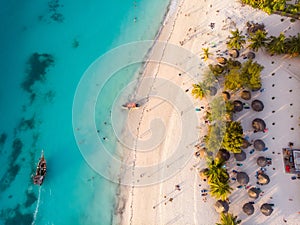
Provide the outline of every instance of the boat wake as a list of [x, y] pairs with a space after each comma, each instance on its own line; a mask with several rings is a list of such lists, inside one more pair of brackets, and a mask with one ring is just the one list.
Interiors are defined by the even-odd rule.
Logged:
[[41, 186], [39, 186], [38, 195], [37, 203], [33, 216], [33, 221], [31, 225], [35, 225], [36, 223], [36, 219], [39, 209], [40, 204], [41, 190]]

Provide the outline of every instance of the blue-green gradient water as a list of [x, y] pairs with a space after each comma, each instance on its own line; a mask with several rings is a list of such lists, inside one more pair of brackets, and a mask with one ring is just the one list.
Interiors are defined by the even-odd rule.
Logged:
[[[0, 224], [70, 224], [74, 225], [79, 224], [109, 224], [113, 222], [116, 186], [102, 178], [89, 167], [83, 159], [74, 139], [72, 124], [72, 103], [76, 87], [83, 73], [94, 60], [110, 49], [124, 43], [141, 40], [153, 39], [161, 24], [169, 1], [165, 0], [141, 0], [137, 1], [129, 0], [113, 0], [109, 1], [97, 0], [31, 0], [27, 1], [8, 0], [0, 2], [0, 15], [1, 19], [0, 34], [0, 66], [1, 70], [0, 85]], [[32, 184], [31, 177], [41, 152], [44, 148], [48, 169], [45, 181], [41, 188]], [[119, 84], [112, 82], [108, 84], [115, 87], [124, 85], [132, 74], [118, 80]], [[101, 123], [107, 119], [109, 112], [102, 111], [99, 116]], [[112, 149], [115, 143], [110, 143]]]

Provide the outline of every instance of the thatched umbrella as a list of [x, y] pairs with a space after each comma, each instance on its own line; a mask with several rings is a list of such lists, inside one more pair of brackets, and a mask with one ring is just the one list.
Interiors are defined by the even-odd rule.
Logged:
[[272, 214], [273, 210], [272, 205], [267, 203], [264, 203], [261, 207], [260, 209], [262, 213], [266, 216], [270, 216]]
[[227, 59], [224, 57], [217, 57], [216, 60], [217, 60], [219, 64], [225, 65], [227, 63]]
[[253, 102], [252, 100], [251, 106], [253, 110], [258, 112], [263, 111], [264, 107], [264, 105], [262, 101], [258, 100], [254, 100]]
[[229, 92], [225, 91], [222, 92], [223, 98], [225, 100], [230, 100], [231, 97]]
[[249, 189], [248, 192], [249, 197], [256, 199], [258, 198], [261, 191], [257, 188], [253, 187]]
[[235, 100], [234, 102], [233, 100], [234, 110], [235, 112], [239, 112], [243, 110], [243, 103], [241, 101], [237, 100]]
[[246, 56], [248, 59], [254, 59], [255, 57], [255, 53], [251, 51], [247, 53]]
[[247, 173], [243, 172], [238, 172], [236, 178], [239, 184], [244, 185], [246, 185], [249, 181], [249, 175], [248, 177]]
[[241, 93], [241, 98], [245, 100], [250, 100], [251, 98], [251, 92], [246, 90], [243, 90]]
[[229, 208], [229, 205], [227, 201], [218, 200], [215, 204], [214, 206], [215, 210], [219, 213], [223, 213], [221, 212], [225, 213], [228, 212]]
[[264, 121], [265, 120], [259, 119], [261, 118], [257, 118], [252, 121], [252, 126], [256, 132], [260, 131], [264, 131], [266, 127], [266, 125]]
[[264, 185], [269, 183], [270, 181], [270, 180], [269, 176], [263, 173], [262, 174], [258, 174], [257, 179], [259, 184]]
[[241, 153], [235, 153], [234, 156], [237, 162], [238, 161], [244, 161], [246, 158], [246, 153], [243, 151], [239, 152]]
[[267, 159], [263, 156], [259, 156], [261, 157], [258, 157], [257, 161], [257, 165], [260, 167], [265, 167], [267, 164]]
[[229, 56], [233, 58], [238, 58], [239, 56], [239, 51], [236, 49], [232, 49], [228, 51]]
[[209, 170], [208, 168], [203, 168], [205, 169], [200, 170], [199, 175], [201, 179], [207, 179], [208, 178], [207, 175], [206, 175]]
[[254, 33], [252, 34], [256, 33], [256, 31], [260, 30], [264, 31], [265, 30], [264, 27], [265, 27], [264, 24], [260, 24], [251, 22], [247, 22], [246, 24], [247, 26], [247, 32], [250, 33]]
[[245, 149], [249, 147], [251, 145], [248, 140], [244, 139], [243, 138], [243, 142], [241, 148]]
[[209, 92], [210, 96], [215, 96], [217, 92], [217, 88], [212, 86], [210, 87], [209, 88]]
[[263, 151], [265, 148], [266, 147], [264, 142], [260, 139], [256, 139], [254, 142], [254, 146], [255, 150], [259, 151]]
[[243, 212], [247, 214], [248, 215], [252, 215], [254, 212], [254, 207], [252, 203], [248, 202], [249, 203], [244, 204], [242, 208], [243, 208]]
[[225, 149], [220, 149], [217, 154], [216, 157], [217, 158], [220, 160], [228, 161], [230, 157], [230, 153]]

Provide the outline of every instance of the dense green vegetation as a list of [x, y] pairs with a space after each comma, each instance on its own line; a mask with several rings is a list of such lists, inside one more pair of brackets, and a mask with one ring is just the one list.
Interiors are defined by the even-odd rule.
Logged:
[[241, 151], [241, 149], [240, 149], [243, 143], [243, 129], [240, 123], [241, 122], [233, 121], [229, 121], [231, 122], [227, 122], [225, 134], [224, 135], [222, 144], [222, 148], [226, 149], [228, 151], [235, 153], [240, 153]]
[[248, 88], [252, 90], [259, 90], [261, 87], [261, 71], [263, 70], [263, 66], [262, 66], [256, 62], [254, 62], [251, 60], [247, 60], [247, 61], [243, 63], [241, 67], [234, 67], [230, 69], [228, 73], [225, 77], [225, 89], [232, 90], [236, 90], [242, 88]]
[[232, 36], [230, 36], [228, 37], [229, 41], [227, 43], [228, 48], [232, 49], [234, 48], [240, 50], [246, 42], [245, 36], [241, 34], [243, 33], [241, 32], [237, 29], [233, 31], [230, 31]]
[[300, 52], [300, 33], [296, 36], [285, 37], [285, 36], [282, 32], [278, 37], [272, 36], [268, 37], [267, 32], [262, 30], [259, 30], [254, 33], [250, 34], [250, 38], [248, 40], [250, 43], [248, 47], [253, 50], [256, 51], [259, 49], [264, 47], [271, 54], [288, 54], [292, 56], [298, 56]]
[[262, 10], [269, 14], [276, 12], [282, 12], [283, 16], [284, 14], [285, 13], [289, 13], [295, 15], [300, 12], [300, 2], [297, 3], [293, 5], [291, 4], [285, 4], [288, 2], [285, 0], [240, 0], [243, 2], [242, 3], [250, 5], [255, 8], [261, 9]]
[[220, 222], [215, 224], [218, 225], [237, 225], [241, 223], [241, 220], [238, 220], [237, 217], [232, 214], [228, 213], [221, 213], [220, 216]]

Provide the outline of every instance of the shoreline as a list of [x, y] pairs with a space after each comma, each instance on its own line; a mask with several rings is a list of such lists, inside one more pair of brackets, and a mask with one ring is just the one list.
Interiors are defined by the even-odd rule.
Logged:
[[[193, 224], [211, 225], [217, 222], [219, 215], [213, 210], [214, 199], [208, 198], [204, 201], [200, 194], [200, 189], [207, 188], [207, 184], [201, 181], [196, 170], [205, 166], [205, 162], [192, 158], [181, 170], [177, 175], [161, 183], [142, 187], [136, 187], [136, 177], [138, 176], [133, 169], [132, 174], [132, 186], [120, 186], [116, 212], [123, 212], [116, 215], [118, 224], [177, 224], [183, 222]], [[272, 28], [270, 34], [276, 33], [279, 28], [273, 27], [271, 19], [277, 18], [273, 15], [269, 16], [262, 12], [229, 0], [221, 3], [216, 0], [208, 2], [204, 0], [202, 6], [197, 0], [183, 0], [178, 2], [177, 8], [169, 21], [164, 21], [159, 33], [155, 41], [165, 41], [176, 45], [180, 45], [199, 55], [202, 47], [209, 47], [215, 55], [210, 58], [215, 58], [218, 51], [226, 49], [225, 42], [233, 25], [241, 30], [245, 28], [245, 21], [263, 22]], [[183, 90], [189, 90], [194, 81], [184, 75], [178, 76], [173, 69], [159, 65], [155, 66], [146, 61], [143, 74], [139, 79], [139, 86], [147, 75], [156, 77], [165, 78], [177, 84]], [[176, 142], [176, 136], [171, 131], [163, 145], [156, 149], [157, 151], [146, 156], [137, 152], [137, 142], [133, 153], [125, 153], [127, 158], [126, 162], [132, 162], [134, 166], [163, 161], [168, 155], [171, 143]], [[130, 123], [137, 124], [136, 117], [140, 118], [138, 124], [137, 139], [142, 131], [147, 131], [149, 121], [157, 116], [157, 111], [151, 109], [160, 103], [156, 98], [142, 109], [142, 114], [135, 112], [133, 117], [129, 118]], [[165, 120], [168, 130], [174, 130], [177, 126], [175, 111], [165, 105], [159, 116]], [[263, 87], [268, 85], [265, 81], [270, 70], [266, 69], [265, 61], [280, 60], [280, 56], [269, 57], [264, 52], [258, 52], [258, 60], [265, 66], [263, 73]], [[237, 213], [242, 205], [232, 205], [232, 211], [242, 217], [244, 224], [250, 224], [255, 221]], [[199, 70], [206, 68], [213, 60], [199, 62]], [[194, 100], [193, 111], [195, 106], [206, 105], [203, 101]], [[238, 201], [242, 198], [238, 193], [234, 192], [232, 198]], [[270, 108], [267, 103], [263, 116], [266, 117]], [[209, 28], [210, 21], [215, 23], [217, 29]], [[243, 121], [244, 130], [247, 130], [249, 121]], [[199, 122], [197, 126], [201, 125], [202, 111], [198, 116]], [[205, 134], [204, 129], [199, 132], [199, 139]], [[187, 149], [194, 153], [193, 146], [189, 146]], [[180, 184], [180, 191], [173, 187]], [[203, 21], [199, 22], [203, 16], [207, 16]], [[281, 166], [277, 160], [276, 167]], [[276, 221], [282, 221], [278, 218], [278, 211]], [[295, 219], [295, 223], [291, 222], [288, 224], [297, 224]], [[137, 89], [137, 93], [142, 90]], [[191, 123], [191, 127], [196, 126]]]

